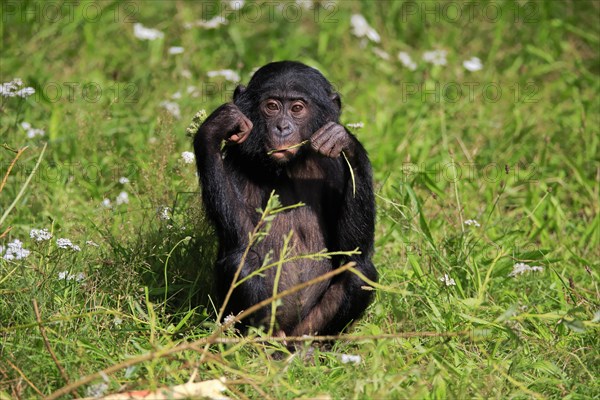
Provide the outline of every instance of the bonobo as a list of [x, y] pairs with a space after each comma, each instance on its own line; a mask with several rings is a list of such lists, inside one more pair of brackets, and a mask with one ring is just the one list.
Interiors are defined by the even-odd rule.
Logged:
[[[239, 85], [233, 93], [233, 102], [222, 105], [205, 120], [195, 135], [194, 146], [204, 206], [216, 229], [219, 241], [219, 249], [216, 267], [216, 285], [222, 302], [229, 288], [249, 241], [249, 235], [260, 219], [257, 209], [264, 208], [272, 192], [276, 193], [283, 206], [303, 203], [305, 205], [276, 214], [267, 237], [252, 246], [242, 267], [238, 282], [260, 268], [268, 255], [277, 260], [286, 235], [292, 232], [291, 254], [297, 256], [320, 252], [326, 249], [330, 252], [359, 249], [361, 254], [312, 259], [298, 257], [284, 263], [280, 271], [277, 293], [327, 273], [351, 261], [356, 263], [355, 268], [371, 281], [377, 281], [377, 273], [371, 260], [374, 244], [375, 205], [370, 161], [365, 150], [353, 134], [340, 124], [341, 100], [328, 81], [318, 70], [297, 62], [284, 61], [267, 64], [255, 72], [247, 87]], [[336, 335], [362, 314], [372, 298], [372, 288], [355, 273], [346, 271], [328, 280], [316, 283], [283, 298], [277, 308], [274, 327], [279, 336], [297, 336], [308, 334]], [[225, 309], [226, 315], [236, 314], [272, 296], [278, 267], [273, 267], [251, 277], [236, 287]], [[271, 318], [271, 306], [266, 306], [243, 321], [244, 326], [268, 325]]]

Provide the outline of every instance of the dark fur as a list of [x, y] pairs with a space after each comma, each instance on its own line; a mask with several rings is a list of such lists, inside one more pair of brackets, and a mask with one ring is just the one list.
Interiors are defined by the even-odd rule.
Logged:
[[[242, 278], [260, 267], [267, 253], [272, 250], [272, 259], [278, 259], [284, 236], [293, 231], [293, 254], [308, 254], [326, 249], [330, 251], [346, 251], [360, 248], [361, 255], [316, 261], [307, 259], [284, 264], [278, 292], [319, 276], [350, 261], [356, 262], [356, 268], [371, 280], [376, 281], [377, 273], [371, 261], [374, 239], [375, 207], [370, 163], [365, 150], [354, 136], [338, 124], [341, 107], [340, 97], [320, 72], [301, 63], [285, 61], [268, 64], [257, 71], [246, 88], [239, 86], [235, 91], [233, 101], [220, 107], [207, 118], [195, 136], [194, 144], [205, 209], [216, 226], [220, 247], [216, 270], [217, 287], [222, 300], [229, 287], [248, 241], [248, 235], [258, 222], [257, 208], [264, 208], [271, 192], [275, 190], [284, 206], [302, 202], [307, 205], [276, 215], [269, 236], [252, 248], [241, 273]], [[362, 313], [370, 302], [372, 292], [361, 288], [367, 284], [351, 272], [345, 272], [328, 281], [311, 286], [284, 299], [277, 310], [276, 322], [279, 335], [338, 334]], [[276, 268], [272, 268], [261, 277], [254, 277], [235, 289], [225, 314], [236, 314], [273, 295], [273, 284]], [[307, 113], [304, 118], [294, 118], [287, 107], [277, 117], [269, 118], [261, 111], [263, 102], [271, 97], [280, 99], [284, 105], [299, 97], [305, 100]], [[267, 152], [275, 146], [282, 148], [312, 138], [312, 143], [302, 146], [295, 154], [276, 159]], [[265, 307], [244, 322], [253, 326], [269, 324], [270, 307]], [[356, 185], [355, 196], [348, 166], [338, 150], [343, 150], [353, 168]], [[226, 156], [222, 157], [219, 144], [227, 138]], [[337, 151], [328, 149], [334, 144], [339, 147]], [[330, 128], [320, 129], [330, 122]]]

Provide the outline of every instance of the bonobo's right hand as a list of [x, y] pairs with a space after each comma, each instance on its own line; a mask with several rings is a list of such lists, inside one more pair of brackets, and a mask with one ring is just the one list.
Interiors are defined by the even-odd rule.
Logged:
[[239, 144], [246, 140], [253, 127], [252, 123], [239, 109], [234, 103], [227, 103], [218, 108], [209, 118], [201, 129], [205, 135], [207, 135], [209, 140], [219, 143], [224, 140], [232, 144]]

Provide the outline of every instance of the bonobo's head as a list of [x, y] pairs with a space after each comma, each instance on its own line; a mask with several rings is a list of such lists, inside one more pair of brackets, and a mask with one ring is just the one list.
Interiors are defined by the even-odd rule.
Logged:
[[233, 100], [238, 107], [252, 122], [254, 127], [247, 140], [240, 145], [245, 153], [261, 158], [261, 154], [279, 163], [290, 161], [305, 149], [301, 144], [309, 139], [315, 131], [329, 121], [338, 122], [341, 109], [341, 99], [326, 78], [317, 70], [298, 62], [282, 61], [268, 64], [259, 69], [252, 77], [247, 87], [241, 85], [236, 88]]

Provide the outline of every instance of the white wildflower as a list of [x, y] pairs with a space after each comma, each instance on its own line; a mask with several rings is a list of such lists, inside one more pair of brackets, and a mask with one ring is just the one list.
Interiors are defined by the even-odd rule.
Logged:
[[234, 10], [239, 10], [244, 7], [245, 1], [246, 0], [230, 0], [229, 2], [229, 6]]
[[102, 200], [102, 206], [106, 208], [110, 208], [112, 207], [112, 203], [111, 203], [110, 199], [106, 198]]
[[42, 129], [37, 128], [33, 128], [30, 123], [24, 121], [24, 122], [21, 123], [21, 127], [27, 132], [27, 137], [29, 138], [33, 138], [37, 136], [44, 136], [46, 132]]
[[79, 251], [81, 250], [79, 246], [72, 243], [70, 239], [64, 238], [58, 238], [56, 242], [57, 246], [62, 249], [69, 249], [69, 248], [75, 251]]
[[160, 106], [166, 109], [168, 113], [170, 113], [174, 118], [179, 119], [180, 119], [181, 115], [180, 107], [179, 106], [176, 102], [166, 101], [161, 101]]
[[180, 91], [175, 92], [172, 96], [171, 94], [171, 98], [177, 100], [182, 98], [182, 95]]
[[472, 57], [471, 59], [463, 61], [463, 64], [464, 68], [468, 70], [473, 72], [481, 70], [483, 67], [481, 60], [477, 57]]
[[381, 59], [386, 60], [386, 61], [390, 59], [390, 57], [389, 53], [386, 52], [380, 48], [376, 47], [375, 46], [372, 50], [374, 54], [381, 58]]
[[512, 277], [514, 277], [518, 275], [524, 274], [526, 272], [541, 272], [543, 271], [543, 267], [539, 266], [529, 266], [528, 264], [522, 263], [518, 263], [514, 264], [512, 272], [507, 276]]
[[38, 242], [50, 240], [52, 238], [52, 234], [46, 229], [31, 229], [30, 234], [30, 238], [31, 238]]
[[13, 81], [2, 83], [0, 86], [0, 95], [3, 97], [13, 97], [16, 95], [15, 92], [22, 85], [22, 81], [18, 78], [14, 78]]
[[351, 18], [351, 23], [353, 30], [353, 34], [359, 38], [366, 37], [373, 42], [380, 43], [380, 37], [378, 33], [369, 25], [364, 16], [358, 14], [354, 14]]
[[94, 247], [98, 247], [100, 246], [96, 243], [90, 240], [88, 240], [87, 242], [86, 240], [86, 245]]
[[361, 356], [359, 355], [341, 354], [341, 356], [340, 358], [342, 363], [344, 364], [351, 363], [356, 365], [361, 363]]
[[360, 129], [364, 127], [364, 123], [362, 122], [357, 122], [355, 123], [350, 123], [346, 124], [347, 127], [353, 129]]
[[134, 23], [134, 36], [141, 40], [149, 40], [151, 41], [162, 38], [164, 37], [164, 33], [158, 30], [150, 28], [145, 27], [140, 23]]
[[31, 87], [26, 87], [22, 89], [21, 89], [14, 93], [18, 96], [25, 98], [35, 93], [35, 89]]
[[409, 54], [405, 52], [399, 52], [398, 54], [398, 58], [402, 65], [412, 71], [416, 70], [417, 66], [415, 62], [414, 62]]
[[480, 223], [479, 225], [478, 221], [471, 219], [467, 219], [469, 220], [464, 221], [464, 224], [468, 226], [480, 227]]
[[184, 26], [185, 29], [190, 29], [196, 27], [207, 29], [214, 29], [219, 27], [223, 25], [227, 25], [228, 21], [224, 17], [220, 16], [216, 16], [209, 20], [199, 20], [189, 23], [185, 23]]
[[79, 273], [76, 275], [72, 274], [65, 270], [58, 273], [58, 280], [63, 280], [70, 281], [75, 280], [76, 282], [80, 282], [85, 279], [85, 275], [83, 272]]
[[446, 58], [447, 54], [447, 50], [434, 50], [432, 51], [428, 51], [423, 54], [422, 59], [426, 62], [430, 63], [434, 65], [442, 65], [442, 66], [447, 64], [447, 60]]
[[117, 197], [114, 202], [118, 205], [124, 204], [128, 204], [129, 202], [128, 192], [122, 191]]
[[238, 73], [230, 69], [223, 69], [225, 70], [221, 70], [211, 71], [207, 72], [207, 76], [212, 78], [213, 77], [218, 77], [220, 76], [229, 81], [234, 82], [238, 82], [240, 81], [240, 77]]
[[104, 396], [108, 390], [109, 388], [108, 384], [104, 382], [96, 384], [89, 386], [86, 390], [86, 396], [92, 398], [100, 398]]
[[185, 151], [181, 153], [181, 157], [182, 157], [184, 163], [189, 164], [190, 164], [194, 163], [195, 159], [195, 157], [194, 153], [187, 151]]
[[24, 98], [29, 96], [35, 93], [35, 89], [31, 87], [20, 88], [24, 84], [20, 78], [14, 78], [12, 81], [3, 83], [0, 86], [0, 96], [5, 97], [13, 97], [18, 96]]
[[126, 177], [120, 177], [119, 179], [119, 183], [122, 184], [126, 184], [130, 182], [130, 180]]
[[169, 220], [171, 219], [170, 214], [171, 209], [170, 208], [165, 206], [166, 207], [160, 207], [159, 210], [158, 215], [161, 220]]
[[180, 46], [173, 46], [168, 49], [168, 53], [172, 55], [182, 54], [184, 52], [184, 48]]
[[304, 9], [309, 10], [313, 8], [313, 0], [297, 0], [295, 1], [296, 5], [297, 5]]
[[444, 276], [438, 279], [442, 282], [447, 286], [456, 286], [455, 280], [447, 275], [449, 274], [444, 274]]
[[225, 317], [223, 321], [223, 325], [227, 325], [232, 324], [235, 322], [235, 316], [233, 314], [229, 314], [229, 315]]
[[187, 69], [182, 69], [181, 72], [181, 76], [187, 79], [189, 79], [193, 76], [191, 71]]
[[[6, 260], [19, 260], [27, 258], [30, 254], [30, 250], [24, 249], [20, 240], [16, 239], [12, 242], [7, 244], [5, 253], [3, 257]], [[4, 248], [1, 249], [4, 250]]]

